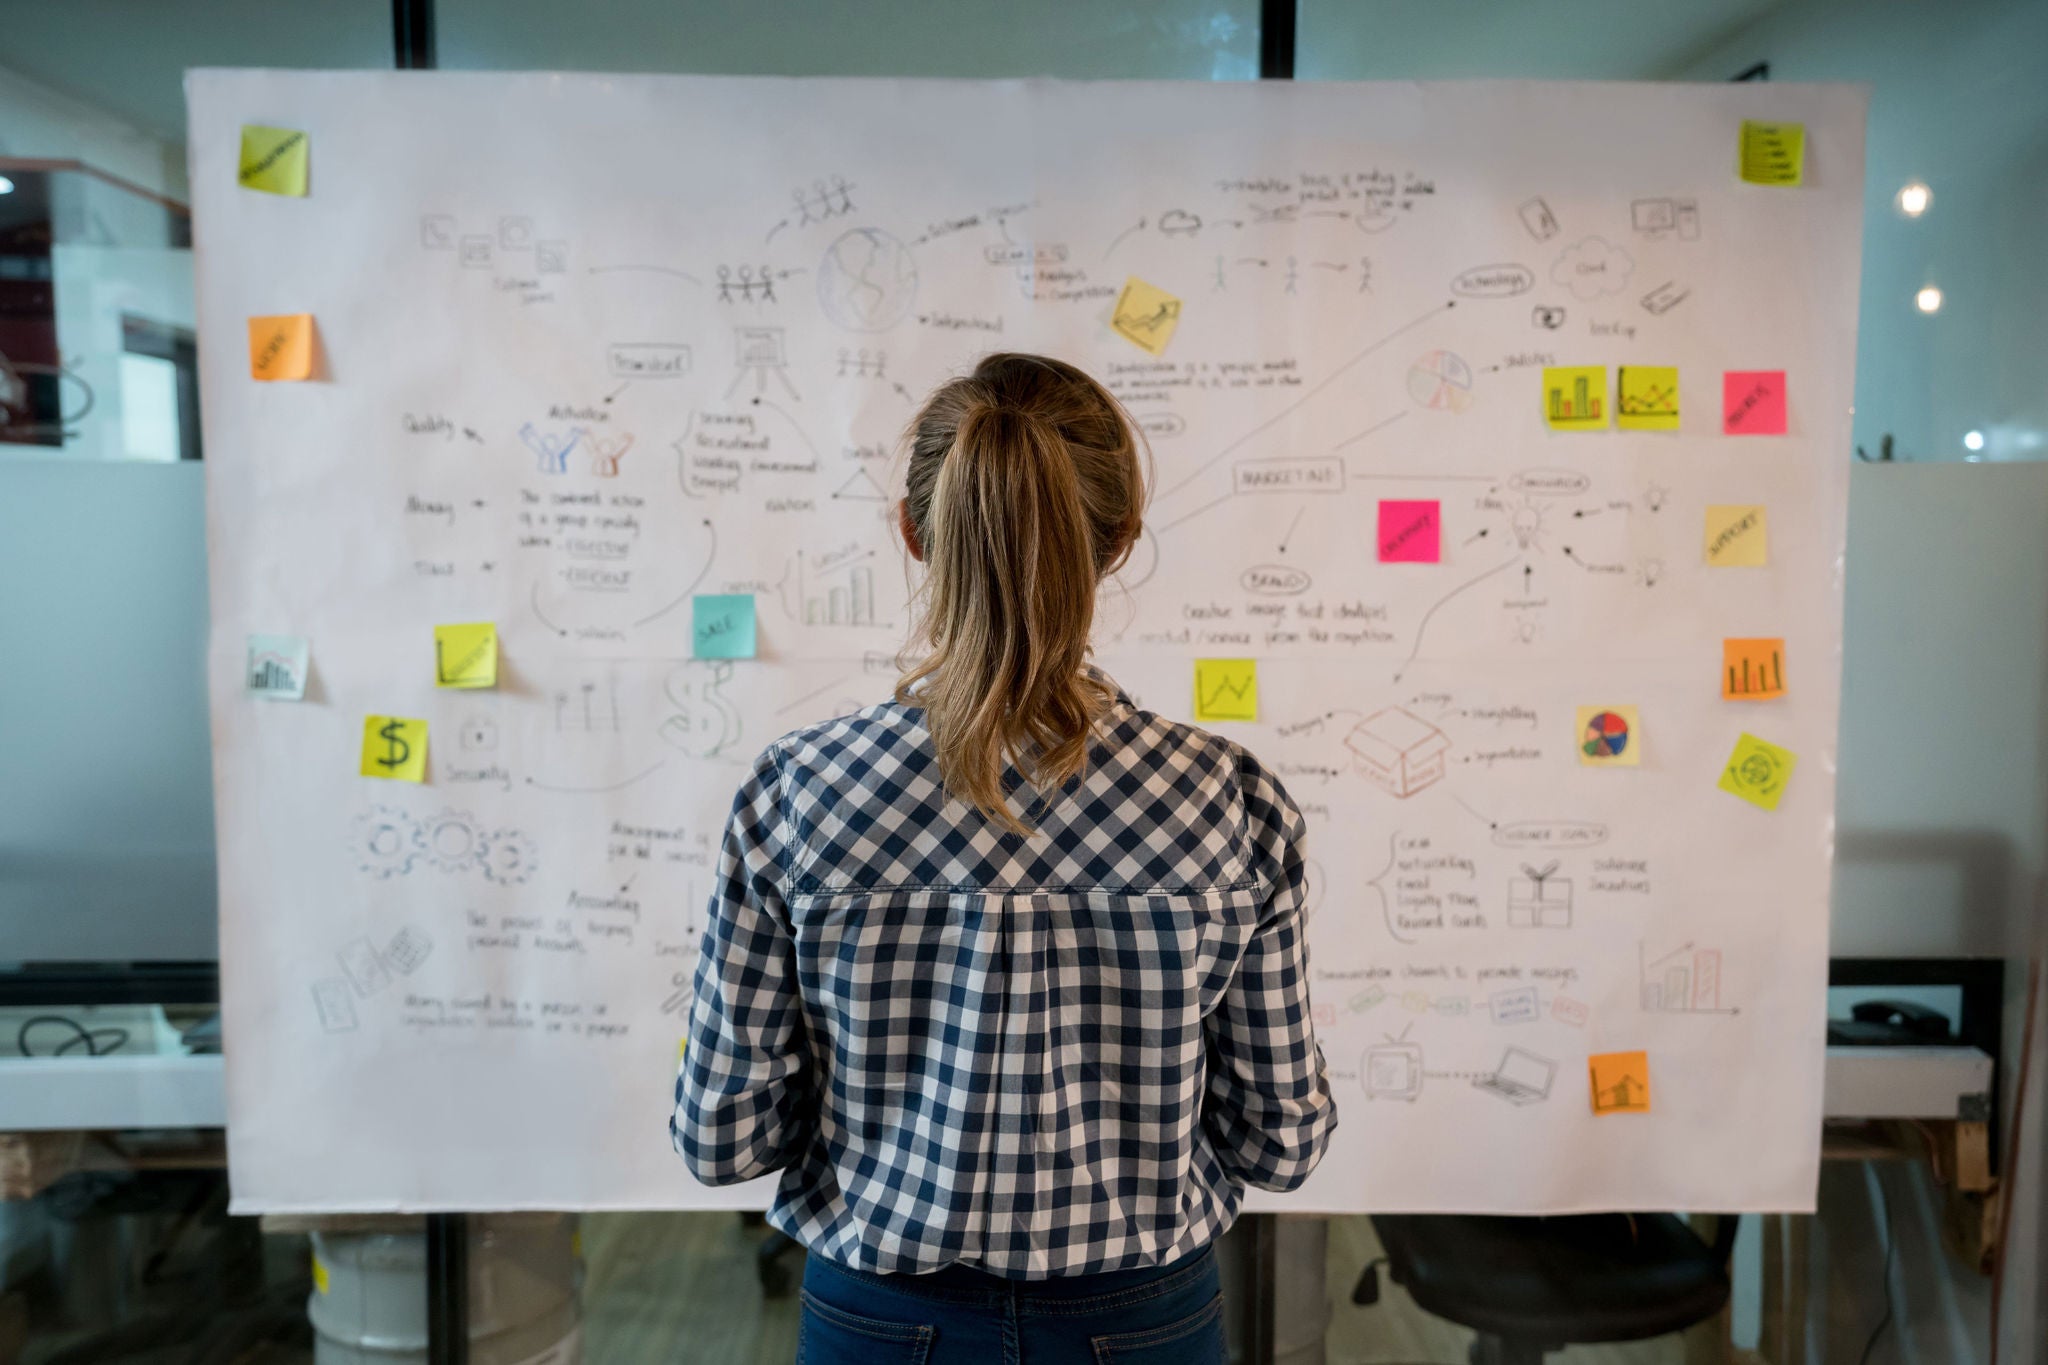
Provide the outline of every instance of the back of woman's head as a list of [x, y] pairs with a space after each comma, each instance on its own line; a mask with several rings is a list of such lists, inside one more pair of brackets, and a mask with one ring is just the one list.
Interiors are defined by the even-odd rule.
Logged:
[[905, 519], [928, 568], [917, 645], [927, 651], [897, 684], [898, 700], [925, 707], [946, 789], [1012, 830], [1024, 828], [1008, 810], [1002, 777], [1009, 763], [1041, 790], [1063, 783], [1083, 767], [1093, 725], [1114, 694], [1084, 669], [1098, 581], [1121, 565], [1137, 535], [1146, 491], [1136, 441], [1120, 405], [1099, 383], [1069, 364], [1038, 356], [997, 353], [935, 391], [911, 424]]

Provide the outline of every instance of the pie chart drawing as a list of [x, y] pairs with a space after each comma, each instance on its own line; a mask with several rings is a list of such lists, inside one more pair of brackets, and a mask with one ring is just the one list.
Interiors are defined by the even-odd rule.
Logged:
[[1589, 758], [1602, 759], [1618, 758], [1625, 753], [1630, 741], [1630, 729], [1626, 718], [1613, 711], [1602, 711], [1591, 718], [1586, 727], [1582, 740], [1583, 753]]
[[1417, 404], [1431, 409], [1462, 413], [1472, 400], [1472, 371], [1462, 358], [1450, 351], [1432, 350], [1419, 357], [1412, 365], [1407, 375], [1407, 388], [1410, 396]]

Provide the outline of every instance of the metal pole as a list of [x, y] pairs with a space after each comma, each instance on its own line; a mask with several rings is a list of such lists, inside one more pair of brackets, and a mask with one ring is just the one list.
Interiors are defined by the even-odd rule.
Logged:
[[395, 66], [400, 69], [434, 69], [437, 64], [435, 41], [434, 0], [393, 0]]
[[468, 1365], [469, 1347], [467, 1289], [467, 1214], [458, 1213], [428, 1214], [426, 1233], [427, 1353], [429, 1365]]

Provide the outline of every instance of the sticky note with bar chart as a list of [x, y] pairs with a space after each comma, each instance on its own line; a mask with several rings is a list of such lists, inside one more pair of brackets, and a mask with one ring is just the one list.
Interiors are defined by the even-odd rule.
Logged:
[[1542, 372], [1543, 408], [1545, 424], [1552, 430], [1600, 429], [1608, 426], [1606, 370], [1605, 366], [1572, 366], [1568, 367], [1545, 367]]

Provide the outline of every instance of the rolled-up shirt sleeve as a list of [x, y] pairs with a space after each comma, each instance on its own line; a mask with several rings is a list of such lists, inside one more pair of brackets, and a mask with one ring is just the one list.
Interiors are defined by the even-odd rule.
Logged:
[[791, 925], [785, 894], [788, 834], [777, 748], [764, 751], [737, 795], [722, 842], [697, 971], [686, 1043], [676, 1079], [670, 1139], [694, 1175], [707, 1184], [735, 1184], [783, 1167], [803, 1149], [816, 1122], [808, 1040], [798, 988]]
[[1302, 908], [1305, 900], [1304, 821], [1279, 782], [1249, 754], [1239, 750], [1238, 763], [1254, 865], [1268, 896], [1235, 978], [1205, 1023], [1210, 1067], [1203, 1116], [1206, 1133], [1224, 1170], [1247, 1184], [1279, 1192], [1298, 1188], [1319, 1162], [1337, 1121], [1325, 1063], [1312, 1026]]

